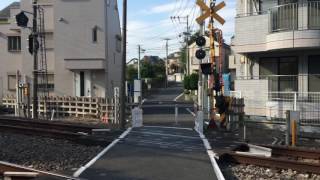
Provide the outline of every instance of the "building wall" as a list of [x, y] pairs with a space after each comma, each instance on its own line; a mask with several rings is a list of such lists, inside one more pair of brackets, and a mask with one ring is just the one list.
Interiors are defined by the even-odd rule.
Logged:
[[[73, 72], [65, 67], [65, 59], [72, 59], [76, 60], [89, 59], [105, 59], [105, 53], [104, 49], [105, 45], [104, 33], [105, 35], [104, 20], [104, 16], [102, 16], [104, 9], [104, 1], [101, 0], [97, 1], [91, 0], [78, 2], [57, 0], [54, 3], [54, 28], [55, 66], [56, 67], [55, 74], [55, 89], [57, 89], [59, 94], [63, 94], [74, 95], [74, 88], [75, 88]], [[97, 26], [98, 28], [98, 40], [95, 44], [92, 39], [92, 30]]]
[[[242, 87], [246, 87], [246, 81], [240, 79], [244, 79], [241, 77], [245, 77], [247, 79], [256, 79], [260, 75], [259, 71], [260, 67], [259, 64], [261, 58], [272, 57], [285, 57], [294, 56], [298, 58], [298, 75], [300, 76], [298, 79], [298, 91], [301, 92], [308, 92], [308, 62], [309, 56], [316, 55], [320, 55], [320, 48], [317, 50], [306, 50], [294, 51], [290, 50], [278, 52], [273, 52], [259, 53], [251, 54], [244, 56], [238, 55], [237, 57], [238, 61], [237, 66], [237, 79], [239, 79], [238, 83], [238, 86], [236, 86], [236, 90], [244, 90], [243, 88], [239, 89], [240, 86]], [[245, 59], [249, 63], [245, 64], [241, 64], [240, 61], [241, 58]], [[245, 73], [245, 69], [247, 69], [247, 74]], [[248, 88], [246, 89], [251, 89], [251, 87], [247, 86]], [[255, 80], [247, 80], [252, 82]], [[244, 85], [240, 85], [241, 82]], [[247, 66], [247, 68], [244, 67]]]
[[[75, 86], [75, 72], [80, 71], [90, 71], [90, 76], [92, 82], [87, 83], [93, 94], [103, 97], [106, 95], [113, 96], [113, 87], [120, 87], [121, 47], [121, 35], [119, 13], [117, 7], [117, 1], [103, 0], [69, 1], [65, 0], [38, 0], [39, 4], [44, 8], [45, 14], [46, 43], [47, 47], [47, 54], [48, 72], [54, 74], [55, 92], [56, 95], [76, 95]], [[29, 53], [27, 49], [28, 43], [27, 39], [30, 33], [29, 29], [22, 29], [16, 26], [14, 16], [22, 10], [32, 12], [31, 0], [21, 0], [20, 8], [11, 8], [10, 24], [0, 24], [0, 59], [1, 63], [0, 70], [0, 76], [3, 80], [0, 89], [3, 94], [14, 93], [7, 90], [8, 79], [7, 74], [14, 74], [18, 69], [24, 75], [32, 79], [33, 63], [33, 57]], [[12, 53], [7, 51], [7, 35], [21, 35], [21, 52]], [[79, 67], [84, 69], [70, 68], [66, 66], [66, 60], [72, 60], [78, 62]], [[93, 43], [92, 34], [93, 27], [98, 29], [98, 41]], [[31, 26], [32, 22], [32, 18], [29, 14], [29, 25]], [[90, 63], [95, 65], [91, 67], [82, 65]], [[95, 63], [99, 60], [99, 66]]]
[[21, 70], [22, 60], [21, 52], [8, 52], [8, 35], [20, 35], [17, 33], [13, 32], [9, 30], [10, 24], [4, 24], [0, 25], [0, 63], [1, 61], [0, 70], [0, 77], [2, 77], [2, 81], [0, 81], [1, 85], [0, 84], [1, 91], [3, 95], [9, 94], [13, 94], [16, 92], [8, 90], [8, 75], [11, 74], [16, 74], [17, 70]]
[[105, 0], [106, 4], [104, 5], [107, 7], [105, 13], [107, 18], [105, 24], [105, 28], [107, 31], [106, 41], [107, 43], [105, 49], [106, 53], [106, 61], [107, 59], [106, 68], [106, 93], [106, 97], [114, 97], [114, 87], [119, 87], [121, 86], [122, 52], [122, 39], [120, 25], [120, 21], [117, 1], [115, 1]]

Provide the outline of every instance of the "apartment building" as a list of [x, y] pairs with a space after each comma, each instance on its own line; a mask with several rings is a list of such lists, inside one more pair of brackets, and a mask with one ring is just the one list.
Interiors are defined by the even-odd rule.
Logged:
[[237, 79], [235, 83], [235, 89], [243, 92], [247, 91], [274, 92], [320, 92], [320, 0], [237, 0], [237, 16], [235, 20], [235, 35], [232, 41], [232, 49], [236, 55], [232, 57], [232, 65], [229, 67], [236, 70]]
[[[104, 97], [113, 96], [114, 87], [120, 87], [121, 63], [121, 33], [118, 6], [116, 0], [89, 0], [83, 1], [61, 0], [37, 0], [44, 13], [44, 19], [46, 43], [48, 79], [50, 94], [62, 96], [73, 96]], [[18, 3], [14, 3], [1, 11], [0, 26], [0, 95], [15, 94], [16, 78], [16, 72], [18, 71], [32, 83], [33, 62], [33, 58], [28, 51], [28, 37], [31, 32], [29, 28], [21, 28], [16, 25], [15, 19], [15, 15], [23, 11], [32, 12], [32, 1], [28, 0], [22, 0]], [[28, 14], [29, 18], [29, 23], [32, 27], [32, 15]]]
[[237, 16], [235, 20], [235, 35], [232, 41], [231, 47], [235, 55], [231, 56], [229, 68], [236, 71], [235, 89], [245, 100], [245, 111], [247, 115], [260, 116], [284, 120], [285, 119], [287, 110], [300, 111], [300, 122], [306, 124], [315, 124], [319, 123], [320, 116], [319, 112], [320, 98], [320, 0], [237, 0]]

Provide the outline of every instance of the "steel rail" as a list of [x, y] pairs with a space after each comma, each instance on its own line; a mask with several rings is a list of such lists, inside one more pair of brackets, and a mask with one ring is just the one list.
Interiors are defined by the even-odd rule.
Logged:
[[64, 139], [69, 140], [73, 142], [85, 145], [92, 146], [102, 145], [104, 146], [112, 142], [113, 138], [111, 137], [100, 137], [92, 136], [80, 133], [76, 133], [64, 131], [49, 129], [34, 128], [22, 126], [2, 125], [0, 123], [0, 128], [1, 132], [5, 132], [21, 134], [30, 135], [35, 135], [45, 137], [60, 139]]
[[[264, 145], [260, 145], [264, 147], [271, 148], [272, 150], [272, 156], [288, 156], [305, 158], [310, 159], [320, 160], [320, 151], [318, 150], [312, 150], [304, 148], [288, 147], [278, 146]], [[320, 173], [320, 170], [319, 171]]]
[[51, 129], [64, 131], [75, 132], [73, 133], [81, 132], [91, 134], [93, 129], [99, 129], [93, 126], [77, 125], [63, 123], [57, 122], [47, 122], [35, 120], [18, 118], [19, 117], [0, 117], [0, 124], [7, 125], [16, 125], [30, 127], [47, 129]]
[[[48, 172], [42, 171], [27, 167], [25, 167], [18, 165], [6, 162], [4, 162], [0, 161], [0, 177], [1, 175], [3, 176], [5, 172], [22, 172], [27, 173], [31, 172], [38, 173], [40, 178], [47, 179], [66, 179], [75, 180], [79, 178], [76, 178], [59, 174]], [[26, 176], [26, 177], [21, 177], [20, 175], [19, 180], [29, 179], [31, 178]]]
[[250, 164], [265, 167], [275, 168], [286, 169], [290, 169], [295, 170], [300, 172], [313, 173], [319, 174], [320, 170], [320, 164], [302, 162], [298, 162], [298, 161], [276, 158], [270, 157], [272, 158], [258, 156], [254, 156], [248, 155], [238, 154], [234, 152], [228, 152], [219, 157], [219, 161], [226, 161], [243, 164]]

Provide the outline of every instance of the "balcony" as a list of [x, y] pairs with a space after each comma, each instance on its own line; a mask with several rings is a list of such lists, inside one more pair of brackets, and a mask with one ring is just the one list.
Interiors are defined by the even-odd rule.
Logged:
[[320, 48], [320, 1], [311, 1], [313, 2], [299, 3], [294, 3], [277, 6], [271, 8], [263, 12], [244, 14], [246, 15], [239, 15], [236, 19], [236, 29], [235, 48], [236, 52], [241, 53], [260, 52], [285, 49], [314, 48]]

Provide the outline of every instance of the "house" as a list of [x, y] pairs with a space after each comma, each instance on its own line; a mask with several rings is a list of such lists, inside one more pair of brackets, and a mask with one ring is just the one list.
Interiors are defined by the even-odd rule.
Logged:
[[237, 0], [237, 16], [235, 22], [235, 35], [232, 41], [232, 48], [236, 55], [232, 57], [233, 63], [231, 68], [236, 70], [237, 79], [235, 85], [235, 89], [244, 92], [248, 90], [255, 91], [255, 90], [267, 92], [320, 92], [320, 1], [308, 0]]
[[[51, 95], [69, 96], [104, 97], [113, 96], [114, 87], [120, 87], [121, 67], [121, 33], [118, 6], [117, 1], [103, 0], [69, 1], [63, 0], [38, 0], [40, 7], [39, 17], [43, 11], [43, 20], [46, 45], [46, 61], [43, 61], [42, 53], [39, 51], [39, 67], [45, 62], [48, 73], [48, 86]], [[14, 3], [9, 6], [0, 12], [1, 17], [0, 22], [0, 95], [15, 94], [16, 80], [16, 72], [18, 71], [32, 83], [33, 71], [33, 57], [28, 51], [28, 38], [31, 32], [29, 28], [21, 28], [16, 25], [15, 19], [15, 15], [23, 11], [32, 12], [32, 5], [30, 0], [22, 0], [18, 3]], [[32, 16], [28, 12], [29, 22], [29, 26], [32, 26]], [[39, 88], [42, 85], [40, 80]]]
[[241, 94], [245, 99], [245, 110], [247, 115], [267, 116], [267, 117], [284, 119], [287, 110], [291, 110], [300, 111], [301, 119], [302, 123], [319, 123], [320, 115], [319, 117], [320, 93], [320, 0], [237, 0], [237, 16], [235, 20], [235, 34], [231, 44], [232, 50], [235, 54], [230, 57], [230, 61], [229, 68], [236, 70], [235, 90]]
[[174, 52], [176, 53], [169, 54], [168, 57], [168, 79], [169, 81], [178, 82], [182, 82], [183, 78], [184, 65], [182, 61], [181, 63], [181, 56], [179, 52]]
[[[200, 62], [200, 60], [195, 57], [196, 52], [199, 48], [194, 41], [190, 46], [189, 44], [189, 59], [187, 67], [187, 69], [191, 69], [186, 71], [190, 74], [194, 73], [198, 73], [200, 63], [206, 63], [210, 62], [210, 40], [206, 35], [206, 44], [204, 48], [204, 49], [206, 52], [206, 57], [204, 58], [202, 62]], [[228, 67], [229, 56], [231, 52], [230, 49], [229, 45], [223, 43], [221, 47], [222, 47], [221, 53], [222, 59], [222, 71], [223, 73], [227, 73], [229, 72]], [[219, 55], [220, 51], [219, 48], [219, 44], [216, 40], [215, 42], [215, 52], [216, 58], [214, 59], [218, 60]], [[217, 67], [219, 63], [220, 62], [217, 62]]]

